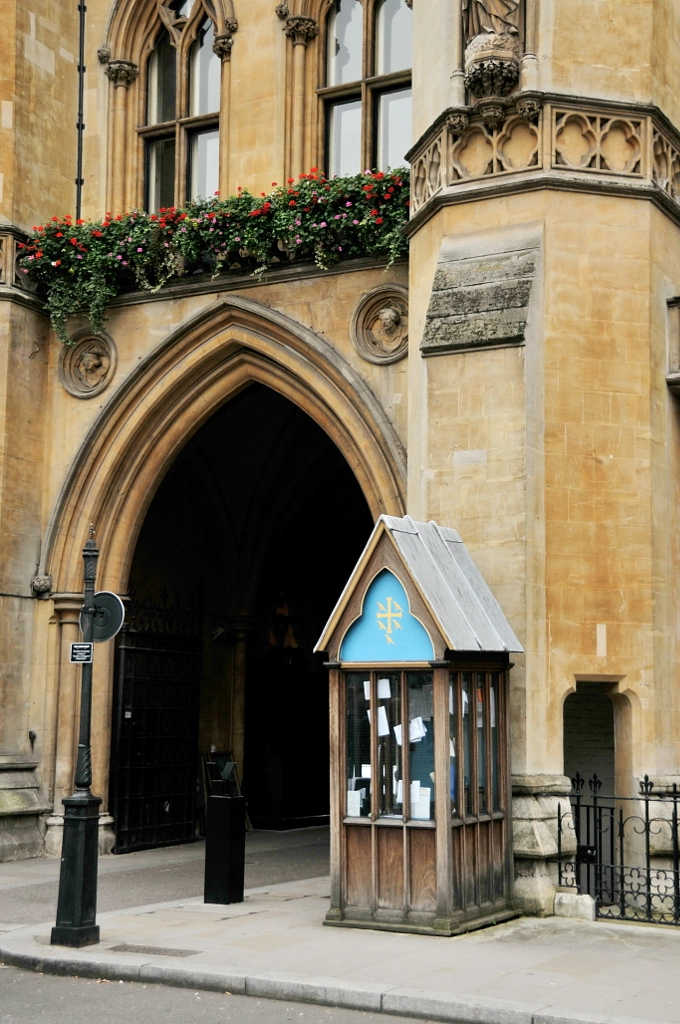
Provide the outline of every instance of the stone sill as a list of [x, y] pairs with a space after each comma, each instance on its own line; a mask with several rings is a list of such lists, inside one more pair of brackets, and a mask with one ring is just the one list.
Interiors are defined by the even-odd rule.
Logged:
[[[126, 293], [118, 296], [109, 304], [111, 308], [199, 295], [235, 291], [269, 285], [322, 278], [343, 274], [360, 273], [369, 270], [385, 268], [385, 260], [372, 257], [342, 261], [323, 271], [312, 263], [301, 263], [296, 265], [289, 263], [275, 265], [264, 274], [226, 272], [214, 278], [208, 273], [196, 274], [177, 279], [154, 293], [143, 290]], [[395, 261], [394, 267], [409, 265], [407, 259]]]

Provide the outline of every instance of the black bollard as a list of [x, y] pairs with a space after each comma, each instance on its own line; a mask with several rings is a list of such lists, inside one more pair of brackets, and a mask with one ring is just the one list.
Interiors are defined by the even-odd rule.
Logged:
[[245, 838], [246, 826], [246, 801], [243, 796], [211, 795], [207, 797], [206, 820], [206, 843], [204, 889], [204, 903], [226, 904], [244, 901]]

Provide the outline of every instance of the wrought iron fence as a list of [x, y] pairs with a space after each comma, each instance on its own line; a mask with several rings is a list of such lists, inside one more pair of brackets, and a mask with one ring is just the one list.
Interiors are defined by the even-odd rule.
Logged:
[[680, 925], [680, 856], [678, 826], [680, 794], [676, 783], [661, 792], [653, 792], [654, 785], [647, 775], [641, 780], [639, 794], [632, 797], [608, 796], [601, 793], [602, 782], [594, 773], [585, 792], [586, 781], [578, 772], [572, 782], [572, 792], [567, 806], [560, 803], [558, 813], [559, 884], [594, 897], [598, 918]]

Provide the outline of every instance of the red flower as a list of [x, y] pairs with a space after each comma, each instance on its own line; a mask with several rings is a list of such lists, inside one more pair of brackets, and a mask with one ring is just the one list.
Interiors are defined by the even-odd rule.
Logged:
[[43, 252], [39, 250], [38, 250], [35, 255], [36, 255], [36, 258], [40, 258], [43, 256]]
[[291, 200], [288, 205], [291, 207], [295, 207], [297, 205], [295, 200]]
[[295, 179], [293, 178], [288, 178], [287, 181], [288, 184], [290, 184], [294, 183]]
[[376, 224], [382, 224], [383, 222], [383, 218], [381, 217], [377, 217], [375, 221]]
[[70, 239], [70, 244], [78, 246], [78, 239], [75, 237], [74, 237]]
[[378, 211], [377, 209], [373, 209], [372, 211], [371, 209], [371, 215], [376, 216], [378, 215]]
[[98, 230], [94, 230], [92, 233], [94, 237], [102, 237], [102, 232]]
[[84, 220], [82, 219], [78, 219], [76, 222], [77, 225], [82, 225], [84, 222]]
[[55, 237], [59, 238], [63, 237], [63, 233], [61, 232], [57, 232], [55, 236]]

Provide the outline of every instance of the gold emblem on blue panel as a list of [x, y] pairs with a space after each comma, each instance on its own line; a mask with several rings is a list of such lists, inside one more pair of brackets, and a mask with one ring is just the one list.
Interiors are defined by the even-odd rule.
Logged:
[[403, 615], [403, 611], [401, 605], [389, 595], [384, 604], [378, 600], [377, 605], [379, 610], [376, 614], [376, 619], [379, 627], [385, 634], [385, 639], [388, 644], [394, 644], [394, 640], [392, 636], [393, 631], [403, 628], [399, 621]]

